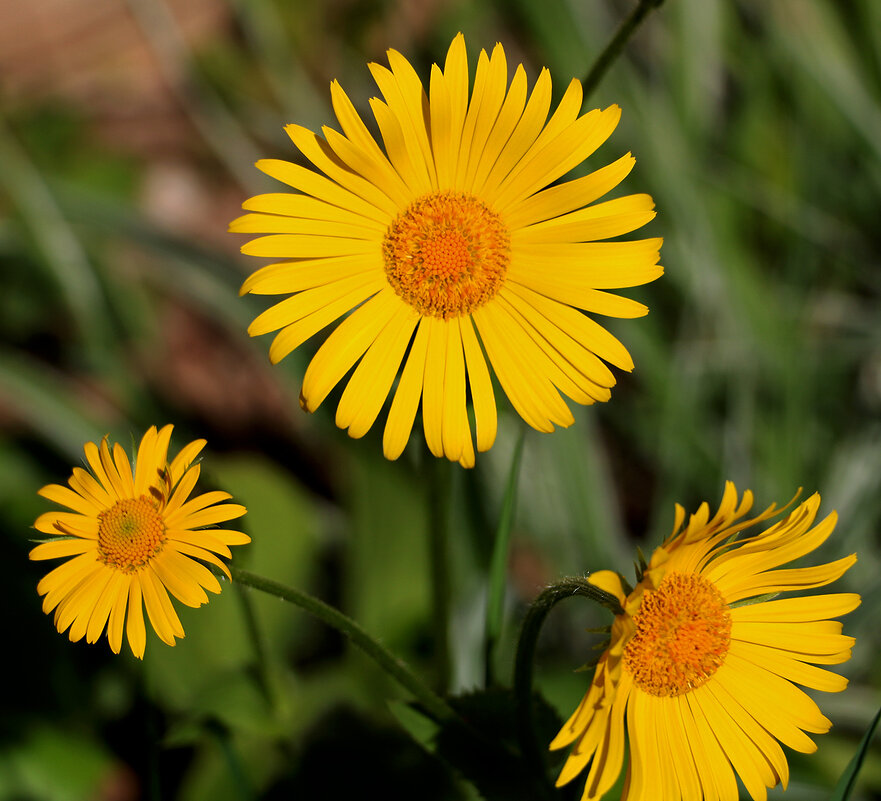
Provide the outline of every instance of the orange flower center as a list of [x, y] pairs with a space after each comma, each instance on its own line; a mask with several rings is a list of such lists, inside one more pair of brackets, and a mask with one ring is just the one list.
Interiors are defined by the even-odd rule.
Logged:
[[98, 515], [98, 555], [103, 563], [127, 573], [139, 570], [161, 551], [165, 541], [165, 525], [154, 501], [144, 495], [136, 499], [123, 499]]
[[510, 237], [500, 217], [475, 197], [459, 192], [431, 193], [415, 200], [390, 226], [383, 242], [383, 254], [389, 283], [400, 297], [424, 315], [446, 319], [466, 314], [488, 302], [499, 291], [509, 263]]
[[678, 696], [705, 683], [722, 664], [730, 644], [731, 620], [728, 607], [715, 585], [698, 575], [672, 572], [662, 580], [656, 591], [646, 593], [634, 618], [636, 632], [625, 648], [623, 659], [624, 667], [632, 674], [635, 684], [644, 691], [654, 696]]

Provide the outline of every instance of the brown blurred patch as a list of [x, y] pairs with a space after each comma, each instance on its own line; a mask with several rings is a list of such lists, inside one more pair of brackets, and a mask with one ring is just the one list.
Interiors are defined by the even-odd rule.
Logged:
[[182, 407], [193, 416], [209, 421], [212, 427], [234, 439], [253, 428], [264, 428], [279, 432], [290, 432], [294, 424], [290, 411], [297, 406], [287, 400], [269, 365], [258, 359], [254, 352], [221, 328], [188, 308], [169, 302], [163, 310], [161, 323], [158, 327], [163, 333], [163, 340], [156, 352], [148, 355], [147, 372], [158, 393], [175, 406]]
[[[0, 0], [0, 96], [9, 108], [28, 106], [55, 98], [76, 106], [116, 143], [140, 152], [176, 144], [191, 133], [153, 52], [126, 2], [115, 0], [42, 0], [26, 3], [15, 0]], [[185, 41], [193, 48], [228, 29], [230, 11], [221, 0], [166, 0]]]
[[[127, 2], [123, 0], [45, 0], [28, 3], [0, 0], [0, 101], [8, 110], [26, 113], [28, 109], [54, 102], [74, 108], [95, 140], [115, 152], [133, 155], [143, 161], [141, 205], [147, 216], [171, 232], [191, 236], [233, 252], [239, 244], [226, 234], [227, 221], [239, 214], [243, 194], [222, 170], [217, 170], [202, 139], [193, 128], [179, 95], [188, 65], [158, 55]], [[195, 51], [213, 40], [229, 36], [232, 25], [229, 6], [221, 0], [161, 0], [178, 30], [169, 27], [160, 13], [155, 24], [175, 41], [178, 32], [184, 45], [178, 61], [184, 61], [187, 47]], [[134, 0], [144, 5], [144, 13], [164, 8], [154, 0]]]
[[532, 602], [544, 588], [551, 584], [555, 577], [547, 559], [530, 541], [516, 537], [512, 537], [508, 569], [510, 579], [518, 599], [524, 602]]

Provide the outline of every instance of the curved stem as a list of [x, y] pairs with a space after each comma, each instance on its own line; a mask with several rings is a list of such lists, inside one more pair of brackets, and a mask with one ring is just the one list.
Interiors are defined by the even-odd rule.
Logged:
[[353, 620], [335, 608], [308, 594], [234, 566], [230, 564], [230, 570], [233, 581], [276, 597], [298, 606], [342, 633], [419, 701], [428, 715], [438, 721], [455, 720], [456, 714], [444, 700], [429, 689], [406, 664], [368, 634]]
[[532, 687], [534, 654], [541, 627], [548, 614], [555, 605], [566, 598], [581, 596], [599, 603], [617, 614], [624, 614], [617, 598], [593, 585], [585, 577], [568, 577], [545, 589], [530, 606], [523, 621], [517, 646], [514, 669], [514, 688], [516, 712], [517, 734], [523, 756], [534, 768], [538, 775], [545, 776], [543, 751], [538, 744], [533, 730], [532, 709]]
[[607, 70], [620, 54], [627, 42], [651, 10], [660, 6], [663, 0], [639, 0], [638, 5], [624, 21], [620, 26], [612, 39], [594, 63], [583, 82], [583, 95], [585, 99], [593, 92]]

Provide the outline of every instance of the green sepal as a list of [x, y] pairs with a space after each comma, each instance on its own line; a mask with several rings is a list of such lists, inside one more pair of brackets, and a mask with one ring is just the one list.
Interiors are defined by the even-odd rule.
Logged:
[[746, 599], [743, 599], [729, 604], [729, 608], [735, 608], [757, 604], [766, 602], [775, 598], [779, 595], [779, 592], [772, 592]]

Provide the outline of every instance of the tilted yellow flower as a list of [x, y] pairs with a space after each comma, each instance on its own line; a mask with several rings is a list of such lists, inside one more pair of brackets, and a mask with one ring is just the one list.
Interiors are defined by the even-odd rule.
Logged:
[[753, 800], [766, 799], [766, 788], [788, 783], [788, 764], [780, 744], [807, 754], [817, 747], [806, 733], [825, 733], [832, 724], [799, 685], [828, 692], [843, 691], [848, 680], [816, 665], [840, 664], [849, 659], [855, 639], [841, 634], [842, 623], [832, 620], [858, 607], [860, 596], [849, 592], [765, 600], [764, 595], [818, 588], [836, 580], [857, 561], [854, 555], [815, 567], [777, 568], [818, 548], [831, 533], [837, 520], [834, 512], [812, 528], [821, 499], [816, 493], [763, 532], [745, 536], [740, 533], [780, 512], [773, 505], [753, 519], [743, 519], [753, 504], [748, 490], [739, 503], [734, 485], [728, 482], [718, 513], [711, 519], [705, 502], [682, 529], [686, 512], [677, 504], [674, 532], [655, 552], [633, 591], [627, 592], [618, 573], [599, 571], [588, 580], [617, 597], [625, 614], [615, 616], [609, 645], [599, 660], [591, 686], [577, 709], [550, 745], [553, 750], [574, 744], [559, 777], [558, 787], [588, 769], [583, 801], [599, 800], [619, 777], [629, 739], [629, 764], [622, 801], [738, 801], [737, 774]]
[[612, 134], [621, 114], [617, 105], [583, 114], [581, 82], [573, 79], [550, 119], [551, 77], [544, 68], [529, 94], [524, 66], [517, 66], [510, 84], [503, 46], [480, 54], [471, 93], [465, 44], [462, 34], [453, 40], [443, 69], [434, 64], [427, 94], [413, 67], [395, 50], [388, 51], [389, 67], [368, 65], [384, 99], [369, 100], [384, 146], [379, 146], [337, 81], [331, 85], [331, 99], [342, 133], [325, 126], [322, 137], [298, 125], [287, 125], [287, 134], [314, 169], [271, 158], [257, 163], [262, 171], [299, 191], [259, 195], [243, 203], [249, 213], [231, 223], [232, 232], [265, 234], [242, 247], [243, 254], [286, 259], [263, 267], [244, 282], [242, 293], [291, 295], [257, 317], [248, 329], [252, 337], [278, 330], [269, 352], [276, 363], [316, 333], [351, 311], [321, 345], [305, 373], [300, 404], [311, 413], [354, 367], [338, 405], [335, 423], [357, 439], [370, 429], [397, 380], [384, 432], [384, 454], [394, 460], [404, 451], [421, 401], [424, 436], [432, 453], [471, 467], [476, 458], [465, 394], [470, 389], [478, 452], [491, 448], [497, 432], [497, 410], [488, 363], [513, 406], [529, 425], [547, 433], [574, 420], [561, 392], [581, 405], [608, 400], [616, 378], [606, 364], [630, 371], [634, 366], [626, 347], [586, 313], [616, 317], [640, 317], [649, 311], [642, 303], [606, 291], [645, 284], [663, 274], [658, 262], [661, 239], [600, 242], [633, 231], [654, 218], [652, 198], [642, 193], [594, 203], [623, 180], [635, 164], [630, 153], [588, 175], [551, 186], [587, 158]]
[[106, 436], [100, 444], [88, 443], [83, 447], [90, 471], [75, 467], [66, 487], [52, 483], [39, 490], [40, 495], [73, 511], [49, 511], [36, 519], [35, 529], [55, 537], [30, 550], [31, 560], [72, 557], [46, 575], [37, 586], [46, 613], [54, 612], [54, 621], [59, 633], [69, 629], [69, 640], [96, 642], [106, 627], [111, 650], [120, 652], [124, 627], [133, 654], [142, 659], [146, 642], [143, 606], [158, 637], [171, 646], [185, 634], [168, 593], [190, 607], [198, 607], [209, 600], [204, 590], [220, 593], [220, 584], [202, 562], [214, 565], [229, 575], [228, 569], [218, 556], [231, 557], [229, 546], [245, 544], [251, 539], [240, 531], [208, 527], [239, 517], [247, 512], [244, 506], [227, 502], [231, 495], [216, 490], [189, 499], [201, 471], [194, 461], [206, 443], [204, 439], [191, 442], [169, 463], [167, 454], [173, 426], [168, 425], [159, 430], [152, 426], [142, 438], [133, 467], [119, 442], [111, 449]]

